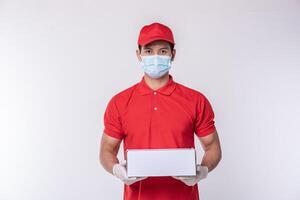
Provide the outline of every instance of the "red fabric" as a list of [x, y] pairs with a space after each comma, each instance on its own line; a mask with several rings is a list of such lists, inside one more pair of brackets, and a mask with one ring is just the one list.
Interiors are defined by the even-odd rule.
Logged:
[[173, 34], [170, 28], [162, 24], [156, 22], [149, 25], [144, 26], [141, 30], [138, 39], [138, 44], [142, 46], [143, 46], [153, 41], [158, 40], [164, 40], [169, 42], [173, 44], [175, 44]]
[[[104, 132], [110, 136], [119, 139], [123, 139], [124, 151], [124, 158], [126, 159], [126, 150], [133, 148], [137, 149], [142, 148], [147, 148], [151, 149], [158, 148], [195, 148], [194, 141], [194, 132], [197, 136], [202, 137], [211, 134], [216, 130], [214, 123], [214, 113], [208, 100], [202, 93], [175, 82], [170, 74], [169, 79], [166, 85], [154, 91], [147, 85], [143, 77], [141, 81], [112, 97], [108, 104], [104, 114]], [[170, 177], [150, 177], [129, 186], [124, 184], [124, 200], [199, 200], [198, 185], [192, 186], [188, 186], [180, 181]]]

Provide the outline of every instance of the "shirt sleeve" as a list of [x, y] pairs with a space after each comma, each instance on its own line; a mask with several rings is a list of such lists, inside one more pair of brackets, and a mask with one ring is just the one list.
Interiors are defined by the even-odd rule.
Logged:
[[120, 115], [119, 111], [116, 104], [115, 97], [114, 97], [108, 102], [104, 115], [104, 133], [108, 135], [117, 139], [121, 139], [125, 136], [124, 135], [121, 122]]
[[203, 95], [200, 95], [199, 99], [198, 97], [196, 112], [196, 116], [194, 124], [194, 130], [196, 135], [200, 137], [203, 137], [208, 135], [212, 133], [217, 130], [216, 129], [214, 119], [214, 112], [210, 103], [207, 98]]

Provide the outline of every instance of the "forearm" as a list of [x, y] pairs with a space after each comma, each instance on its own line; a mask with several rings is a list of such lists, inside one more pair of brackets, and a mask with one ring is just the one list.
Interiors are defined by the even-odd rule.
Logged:
[[113, 174], [112, 169], [114, 165], [114, 164], [119, 163], [117, 156], [121, 142], [122, 141], [109, 136], [105, 133], [103, 133], [101, 141], [99, 157], [100, 162], [104, 169], [110, 173]]
[[110, 173], [113, 174], [112, 169], [114, 164], [119, 163], [119, 161], [117, 157], [117, 154], [113, 152], [109, 151], [107, 151], [103, 150], [102, 152], [101, 150], [100, 157], [100, 161], [104, 169]]
[[201, 165], [203, 166], [207, 166], [209, 172], [211, 171], [217, 166], [221, 159], [222, 153], [220, 148], [210, 148], [206, 150], [204, 155], [202, 159]]

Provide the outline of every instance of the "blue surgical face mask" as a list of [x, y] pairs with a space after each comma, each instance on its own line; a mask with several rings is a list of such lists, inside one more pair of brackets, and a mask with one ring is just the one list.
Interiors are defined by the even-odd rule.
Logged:
[[166, 74], [169, 70], [171, 67], [171, 58], [170, 56], [160, 55], [153, 55], [149, 56], [141, 56], [142, 59], [141, 64], [142, 68], [146, 74], [153, 78], [159, 78]]

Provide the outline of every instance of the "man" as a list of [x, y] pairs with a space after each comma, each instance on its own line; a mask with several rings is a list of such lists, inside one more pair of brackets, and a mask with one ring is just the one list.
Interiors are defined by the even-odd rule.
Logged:
[[[176, 53], [173, 34], [170, 28], [160, 23], [153, 23], [143, 27], [140, 32], [138, 40], [138, 48], [136, 51], [137, 57], [141, 64], [144, 74], [140, 82], [120, 92], [112, 97], [108, 104], [104, 114], [104, 123], [105, 127], [102, 137], [100, 153], [100, 161], [105, 170], [112, 174], [124, 182], [124, 200], [198, 200], [199, 198], [197, 183], [202, 179], [206, 178], [209, 172], [215, 168], [221, 159], [221, 148], [216, 128], [214, 122], [214, 113], [208, 99], [200, 92], [175, 82], [169, 72]], [[148, 177], [128, 178], [126, 171], [126, 149], [183, 148], [195, 148], [194, 139], [194, 133], [198, 137], [205, 152], [201, 164], [197, 164], [197, 175], [190, 177]], [[119, 162], [117, 156], [122, 140], [123, 142], [125, 160]]]

